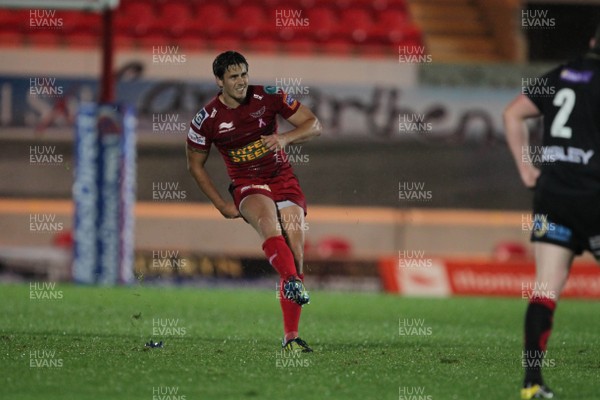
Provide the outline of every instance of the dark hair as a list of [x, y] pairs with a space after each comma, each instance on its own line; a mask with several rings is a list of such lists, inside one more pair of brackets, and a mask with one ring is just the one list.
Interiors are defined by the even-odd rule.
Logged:
[[240, 65], [242, 64], [246, 66], [246, 71], [248, 71], [248, 63], [243, 55], [235, 51], [230, 50], [222, 53], [217, 56], [213, 62], [213, 72], [219, 79], [223, 79], [224, 73], [232, 66]]

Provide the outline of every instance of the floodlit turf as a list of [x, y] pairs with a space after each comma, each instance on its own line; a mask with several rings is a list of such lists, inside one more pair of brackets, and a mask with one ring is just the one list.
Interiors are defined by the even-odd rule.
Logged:
[[[186, 288], [95, 288], [60, 286], [50, 289], [32, 288], [27, 285], [0, 286], [0, 340], [2, 347], [0, 398], [25, 400], [78, 399], [146, 400], [261, 399], [403, 399], [430, 400], [453, 399], [517, 399], [521, 376], [521, 350], [522, 322], [525, 305], [523, 300], [466, 298], [450, 299], [411, 299], [375, 294], [331, 293], [313, 291], [311, 304], [305, 307], [301, 335], [316, 351], [291, 357], [279, 351], [281, 326], [279, 306], [274, 292], [251, 290], [201, 290]], [[600, 303], [564, 300], [558, 308], [548, 354], [547, 381], [561, 399], [598, 399], [600, 388]], [[147, 350], [143, 344], [151, 339], [164, 341], [164, 348]], [[30, 299], [36, 297], [63, 297], [54, 299]]]

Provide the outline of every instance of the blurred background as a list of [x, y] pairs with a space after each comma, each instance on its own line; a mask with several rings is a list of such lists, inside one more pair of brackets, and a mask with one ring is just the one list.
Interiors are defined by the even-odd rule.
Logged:
[[[100, 101], [104, 31], [109, 32], [106, 50], [114, 58], [110, 67], [116, 102], [133, 106], [138, 121], [135, 130], [133, 237], [121, 243], [133, 253], [121, 266], [134, 272], [126, 281], [204, 285], [267, 285], [273, 272], [263, 257], [258, 236], [243, 220], [225, 221], [196, 186], [186, 168], [185, 142], [190, 120], [217, 92], [211, 66], [216, 54], [231, 49], [242, 52], [249, 61], [250, 83], [279, 86], [316, 112], [324, 127], [323, 135], [314, 141], [286, 149], [308, 200], [306, 262], [310, 287], [387, 291], [415, 295], [486, 294], [520, 294], [522, 277], [534, 273], [528, 237], [533, 223], [529, 210], [532, 194], [522, 186], [504, 139], [501, 115], [505, 105], [552, 66], [584, 52], [600, 18], [598, 1], [442, 0], [401, 0], [349, 1], [279, 0], [257, 1], [138, 0], [100, 1], [61, 0], [40, 2], [0, 1], [0, 270], [3, 281], [41, 280], [72, 281], [76, 208], [75, 174], [85, 172], [76, 138], [80, 104]], [[219, 154], [214, 149], [207, 165], [223, 196], [227, 196], [228, 177]], [[600, 283], [594, 287], [573, 283], [573, 293], [584, 296], [600, 296]], [[539, 143], [541, 121], [531, 121], [532, 143]], [[280, 132], [290, 128], [281, 120]], [[102, 12], [107, 3], [116, 8]]]

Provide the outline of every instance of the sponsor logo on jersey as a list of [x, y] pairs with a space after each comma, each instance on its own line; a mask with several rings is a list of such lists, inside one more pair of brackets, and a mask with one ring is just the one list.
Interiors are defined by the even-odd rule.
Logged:
[[242, 193], [250, 189], [259, 189], [266, 190], [270, 192], [271, 190], [268, 184], [261, 185], [251, 184], [253, 185], [248, 185], [243, 187], [240, 189], [240, 193]]
[[297, 104], [297, 100], [296, 100], [291, 96], [288, 94], [284, 92], [283, 93], [283, 100], [284, 102], [290, 109], [294, 109], [295, 108]]
[[235, 127], [232, 120], [229, 122], [224, 122], [220, 123], [218, 127], [219, 133], [223, 133], [231, 131], [235, 129]]
[[206, 138], [203, 136], [197, 133], [191, 128], [190, 128], [188, 132], [188, 137], [190, 141], [199, 145], [206, 145]]
[[258, 118], [262, 116], [266, 110], [266, 107], [264, 106], [262, 106], [258, 111], [250, 113], [251, 116], [255, 118]]
[[203, 122], [206, 118], [208, 115], [208, 114], [204, 108], [197, 113], [192, 122], [196, 128], [200, 129]]
[[264, 89], [265, 93], [270, 94], [274, 94], [278, 93], [279, 89], [277, 86], [273, 86], [269, 85], [270, 86], [265, 86]]
[[255, 94], [252, 96], [256, 99], [261, 100], [263, 99], [263, 96], [256, 94]]
[[561, 71], [560, 76], [561, 79], [566, 81], [578, 83], [588, 83], [592, 79], [593, 75], [593, 71], [579, 71], [571, 69], [566, 68]]
[[232, 162], [237, 163], [243, 163], [256, 160], [262, 158], [269, 152], [268, 148], [263, 145], [262, 139], [259, 139], [241, 148], [230, 150], [228, 150], [228, 154]]
[[210, 117], [210, 118], [214, 118], [217, 113], [217, 109], [213, 107]]
[[568, 162], [570, 163], [587, 165], [589, 161], [594, 154], [594, 150], [588, 150], [586, 151], [582, 149], [573, 147], [569, 147], [565, 148], [561, 146], [546, 146], [544, 150], [543, 154], [546, 159], [557, 161]]

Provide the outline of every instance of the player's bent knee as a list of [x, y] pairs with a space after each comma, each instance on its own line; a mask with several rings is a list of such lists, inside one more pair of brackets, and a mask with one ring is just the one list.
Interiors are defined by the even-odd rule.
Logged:
[[281, 235], [281, 231], [278, 228], [278, 223], [277, 219], [269, 216], [267, 217], [262, 217], [257, 220], [257, 227], [264, 237], [269, 237]]

